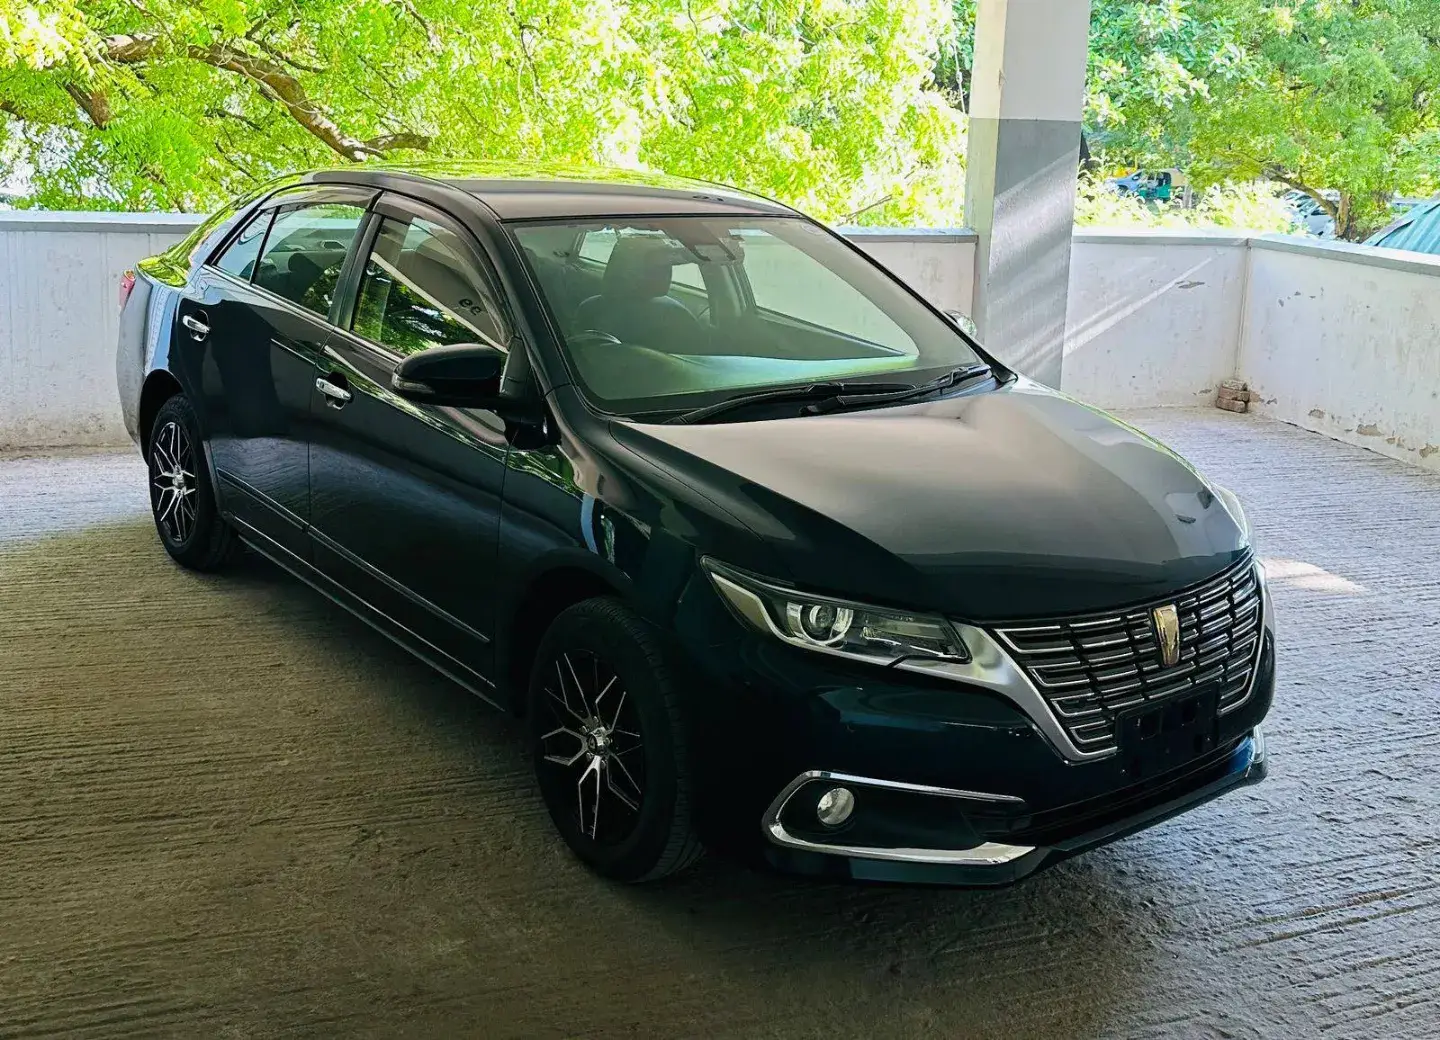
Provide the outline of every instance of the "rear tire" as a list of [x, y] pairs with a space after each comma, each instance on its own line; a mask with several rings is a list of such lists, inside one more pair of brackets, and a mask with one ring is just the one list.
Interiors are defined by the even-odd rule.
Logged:
[[200, 571], [219, 570], [238, 554], [242, 546], [233, 528], [220, 516], [205, 462], [198, 421], [191, 404], [183, 394], [176, 394], [162, 404], [151, 427], [146, 454], [152, 515], [165, 552], [183, 566]]
[[691, 781], [684, 721], [671, 670], [657, 631], [614, 597], [598, 597], [573, 606], [558, 616], [541, 642], [530, 682], [528, 708], [537, 780], [555, 826], [575, 854], [600, 875], [628, 884], [656, 880], [688, 868], [704, 854], [691, 819]]

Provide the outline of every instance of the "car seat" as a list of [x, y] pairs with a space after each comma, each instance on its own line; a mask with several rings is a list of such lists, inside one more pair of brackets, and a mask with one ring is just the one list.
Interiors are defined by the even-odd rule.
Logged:
[[573, 329], [578, 332], [593, 330], [606, 333], [624, 342], [668, 352], [682, 352], [692, 347], [702, 336], [701, 324], [681, 302], [669, 296], [674, 262], [682, 258], [676, 248], [658, 240], [623, 236], [616, 242], [604, 271], [600, 293], [583, 301], [576, 312]]

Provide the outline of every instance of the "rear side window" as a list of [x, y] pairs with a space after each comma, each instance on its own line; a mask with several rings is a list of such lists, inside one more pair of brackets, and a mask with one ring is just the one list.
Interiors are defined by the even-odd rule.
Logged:
[[417, 216], [404, 219], [384, 217], [364, 270], [352, 326], [356, 333], [406, 356], [438, 345], [484, 342], [503, 348], [509, 339], [503, 317], [479, 265], [469, 247], [453, 230]]
[[250, 221], [230, 243], [215, 262], [215, 267], [247, 282], [251, 276], [274, 211], [263, 211], [254, 216]]
[[322, 316], [329, 314], [344, 261], [364, 214], [364, 207], [343, 203], [318, 203], [282, 209], [276, 212], [253, 278], [254, 284]]

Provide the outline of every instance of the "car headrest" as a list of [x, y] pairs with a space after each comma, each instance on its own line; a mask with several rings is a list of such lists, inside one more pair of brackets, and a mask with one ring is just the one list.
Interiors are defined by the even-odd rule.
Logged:
[[289, 257], [286, 269], [288, 273], [298, 279], [303, 280], [306, 285], [313, 284], [323, 273], [323, 268], [313, 257], [302, 252], [295, 252]]
[[422, 247], [417, 250], [402, 254], [397, 265], [399, 273], [425, 294], [432, 303], [451, 313], [481, 337], [496, 342], [504, 342], [504, 336], [495, 316], [488, 307], [485, 298], [478, 293], [464, 274], [456, 270], [456, 261], [448, 250]]
[[617, 240], [608, 260], [603, 276], [602, 293], [607, 296], [621, 296], [644, 299], [661, 297], [669, 292], [674, 264], [681, 259], [678, 249], [662, 241], [637, 237], [623, 237]]

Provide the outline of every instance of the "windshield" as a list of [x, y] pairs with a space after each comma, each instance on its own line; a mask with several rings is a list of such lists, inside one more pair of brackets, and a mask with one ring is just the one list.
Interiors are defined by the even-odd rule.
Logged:
[[955, 327], [916, 300], [901, 286], [821, 228], [799, 218], [649, 217], [511, 225], [560, 332], [571, 366], [584, 391], [609, 411], [633, 415], [701, 407], [754, 391], [832, 381], [916, 385], [981, 358]]

